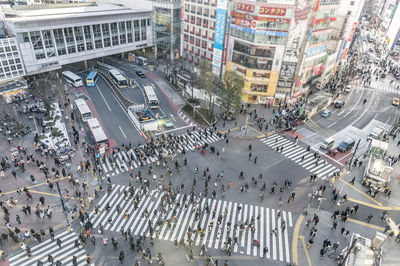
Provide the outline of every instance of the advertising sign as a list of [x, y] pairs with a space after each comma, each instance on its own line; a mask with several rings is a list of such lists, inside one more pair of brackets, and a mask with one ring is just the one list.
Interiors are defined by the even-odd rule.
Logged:
[[291, 88], [293, 84], [293, 80], [297, 63], [295, 62], [282, 62], [281, 68], [278, 81], [277, 87], [280, 88]]
[[236, 25], [231, 24], [230, 27], [230, 28], [239, 30], [247, 32], [252, 34], [268, 36], [286, 37], [288, 36], [288, 32], [287, 31], [283, 31], [265, 30], [257, 30], [244, 27]]
[[242, 3], [238, 3], [236, 7], [236, 9], [241, 11], [253, 13], [255, 8], [255, 6], [254, 5], [244, 4]]
[[281, 16], [285, 16], [286, 14], [286, 8], [282, 8], [272, 7], [265, 6], [263, 7], [259, 7], [259, 14], [262, 15], [266, 15]]
[[291, 20], [287, 18], [283, 18], [267, 17], [252, 15], [247, 14], [234, 11], [232, 11], [232, 16], [236, 19], [234, 20], [241, 19], [245, 19], [251, 21], [273, 22], [280, 23], [290, 23]]
[[219, 75], [219, 74], [221, 67], [223, 51], [224, 40], [225, 32], [225, 25], [227, 9], [227, 0], [218, 0], [217, 7], [216, 17], [215, 30], [214, 40], [213, 59], [213, 73], [217, 75]]

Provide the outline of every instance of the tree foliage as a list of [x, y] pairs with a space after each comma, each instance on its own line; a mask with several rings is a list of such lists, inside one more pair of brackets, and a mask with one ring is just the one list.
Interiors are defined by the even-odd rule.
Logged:
[[227, 71], [224, 76], [222, 82], [222, 86], [221, 90], [219, 94], [219, 103], [225, 112], [233, 112], [237, 111], [240, 107], [241, 101], [241, 95], [242, 89], [244, 85], [244, 79], [236, 73], [232, 71]]

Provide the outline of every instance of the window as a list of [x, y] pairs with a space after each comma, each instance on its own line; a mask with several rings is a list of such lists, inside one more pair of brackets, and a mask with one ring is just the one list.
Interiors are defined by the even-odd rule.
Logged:
[[[36, 60], [38, 60], [42, 59], [46, 57], [45, 54], [43, 43], [40, 32], [38, 31], [32, 31], [34, 32], [30, 32], [30, 35], [31, 43], [33, 47]], [[9, 51], [9, 47], [8, 47], [6, 47], [6, 52], [8, 48]]]
[[66, 39], [67, 49], [68, 54], [76, 53], [75, 40], [74, 42], [73, 28], [69, 27], [68, 28], [64, 28], [64, 34]]
[[352, 13], [352, 11], [348, 11], [347, 14], [349, 17]]
[[111, 45], [110, 32], [109, 25], [108, 23], [106, 24], [102, 24], [102, 31], [103, 35], [104, 47], [110, 47]]
[[74, 32], [77, 45], [77, 48], [78, 52], [82, 52], [85, 51], [84, 37], [83, 34], [82, 27], [74, 27]]
[[110, 24], [111, 28], [112, 44], [114, 46], [115, 46], [119, 45], [118, 30], [118, 24], [116, 23], [112, 23]]
[[132, 21], [128, 21], [126, 22], [127, 32], [127, 39], [128, 43], [132, 43], [133, 41], [132, 26]]
[[93, 41], [92, 37], [91, 28], [90, 26], [85, 26], [83, 27], [84, 31], [85, 38], [86, 44], [86, 49], [87, 51], [92, 50], [93, 50]]
[[53, 33], [56, 44], [57, 50], [58, 55], [61, 56], [66, 54], [66, 48], [64, 40], [63, 33], [62, 29], [53, 29]]
[[103, 48], [102, 39], [101, 28], [99, 24], [95, 25], [92, 25], [94, 39], [95, 47], [96, 49], [100, 49]]
[[355, 2], [356, 1], [350, 1], [350, 6], [354, 6]]
[[119, 22], [118, 25], [119, 25], [120, 43], [121, 44], [126, 44], [126, 29], [125, 22]]

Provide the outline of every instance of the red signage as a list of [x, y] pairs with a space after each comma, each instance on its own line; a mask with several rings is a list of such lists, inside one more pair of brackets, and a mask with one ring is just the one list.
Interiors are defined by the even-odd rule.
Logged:
[[351, 42], [356, 28], [357, 22], [354, 22], [354, 23], [351, 30], [348, 40], [350, 42]]
[[279, 18], [267, 17], [263, 17], [259, 16], [251, 15], [246, 14], [233, 11], [232, 12], [232, 16], [236, 17], [235, 18], [235, 24], [237, 25], [241, 25], [236, 23], [236, 21], [239, 19], [245, 19], [249, 21], [253, 21], [254, 24], [254, 21], [270, 22], [283, 23], [290, 23], [291, 20], [286, 18]]
[[252, 21], [246, 19], [240, 18], [236, 18], [235, 21], [235, 25], [237, 25], [245, 27], [250, 28], [252, 24]]
[[313, 76], [315, 76], [322, 73], [324, 70], [324, 64], [320, 64], [320, 65], [315, 68], [314, 67], [314, 72]]
[[286, 14], [286, 8], [282, 8], [268, 7], [260, 7], [259, 10], [259, 14], [262, 15], [268, 15], [281, 16], [285, 16]]
[[327, 22], [329, 21], [330, 22], [336, 21], [336, 17], [332, 17], [327, 19], [325, 18], [321, 19], [317, 19], [315, 20], [315, 24], [317, 24]]
[[250, 12], [253, 13], [254, 11], [255, 6], [254, 5], [250, 5], [241, 3], [238, 3], [236, 7], [237, 9], [238, 10], [246, 12]]

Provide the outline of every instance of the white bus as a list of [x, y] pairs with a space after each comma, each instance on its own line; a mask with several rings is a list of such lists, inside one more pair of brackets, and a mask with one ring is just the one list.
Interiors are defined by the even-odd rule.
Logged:
[[113, 69], [111, 69], [110, 71], [109, 69], [110, 75], [114, 83], [120, 88], [127, 88], [127, 81], [125, 77], [117, 70]]
[[147, 102], [149, 108], [153, 109], [154, 108], [158, 108], [159, 106], [159, 102], [157, 97], [152, 86], [144, 86], [144, 89]]
[[70, 84], [75, 87], [78, 87], [83, 86], [83, 82], [81, 77], [78, 76], [70, 71], [64, 71], [63, 73], [62, 71], [63, 78]]
[[109, 148], [109, 143], [108, 139], [101, 126], [97, 119], [98, 118], [92, 118], [87, 120], [87, 123], [90, 130], [95, 143], [95, 149], [96, 153], [100, 153], [101, 155], [105, 153], [105, 150]]
[[138, 65], [142, 65], [143, 66], [147, 65], [147, 59], [143, 57], [139, 56], [136, 57], [136, 62]]
[[75, 104], [78, 110], [79, 110], [80, 116], [83, 122], [86, 122], [87, 120], [92, 118], [92, 114], [90, 109], [86, 103], [84, 99], [76, 99], [75, 102]]

